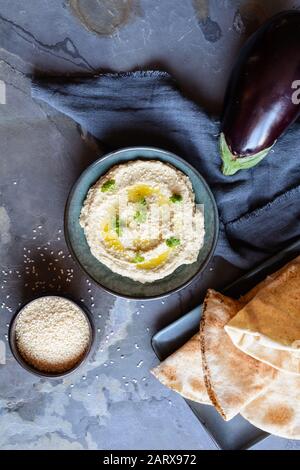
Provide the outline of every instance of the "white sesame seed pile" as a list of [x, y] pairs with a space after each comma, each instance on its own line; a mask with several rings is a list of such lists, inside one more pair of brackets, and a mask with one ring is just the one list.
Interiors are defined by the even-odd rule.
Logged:
[[21, 312], [17, 320], [15, 330], [17, 347], [24, 360], [35, 368], [41, 371], [53, 373], [65, 372], [75, 366], [82, 358], [88, 348], [90, 336], [90, 329], [86, 318], [79, 308], [73, 303], [66, 299], [58, 297], [43, 297], [32, 302]]

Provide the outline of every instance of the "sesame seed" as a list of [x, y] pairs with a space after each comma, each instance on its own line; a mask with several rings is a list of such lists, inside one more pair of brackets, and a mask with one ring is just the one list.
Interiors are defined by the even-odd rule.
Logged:
[[63, 372], [71, 368], [79, 362], [85, 353], [88, 346], [90, 336], [88, 323], [84, 315], [78, 307], [66, 299], [61, 299], [48, 297], [44, 297], [36, 300], [24, 308], [17, 320], [16, 325], [16, 340], [18, 349], [23, 358], [30, 364], [39, 370], [49, 372]]

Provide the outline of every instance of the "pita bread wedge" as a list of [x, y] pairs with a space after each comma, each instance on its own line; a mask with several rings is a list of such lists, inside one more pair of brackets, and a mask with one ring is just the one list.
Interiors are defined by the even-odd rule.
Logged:
[[300, 256], [271, 277], [249, 302], [224, 328], [237, 348], [255, 358], [280, 370], [299, 375], [300, 369]]
[[175, 391], [185, 398], [204, 404], [211, 404], [210, 400], [207, 393], [202, 370], [202, 361], [200, 347], [199, 333], [194, 336], [182, 347], [151, 371], [151, 372], [162, 384]]
[[231, 419], [239, 413], [241, 409], [255, 398], [270, 384], [277, 372], [274, 368], [256, 360], [236, 348], [223, 328], [237, 313], [241, 307], [240, 302], [224, 296], [210, 289], [204, 302], [202, 319], [200, 325], [200, 340], [205, 383], [211, 401], [221, 415], [226, 421]]
[[291, 439], [300, 439], [300, 376], [293, 375], [288, 373], [280, 372], [267, 389], [241, 411], [241, 415], [255, 426], [265, 431], [278, 436]]

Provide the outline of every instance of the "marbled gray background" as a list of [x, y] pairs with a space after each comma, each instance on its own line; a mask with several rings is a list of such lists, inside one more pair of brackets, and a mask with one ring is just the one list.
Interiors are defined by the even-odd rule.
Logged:
[[[221, 265], [217, 258], [201, 280], [186, 290], [163, 301], [148, 302], [144, 304], [117, 299], [92, 286], [70, 258], [63, 238], [63, 209], [69, 189], [83, 169], [101, 153], [101, 145], [69, 119], [30, 97], [30, 78], [33, 73], [60, 74], [93, 73], [106, 70], [121, 71], [143, 68], [161, 68], [173, 74], [186, 92], [210, 111], [219, 113], [229, 72], [237, 50], [251, 32], [266, 18], [276, 12], [289, 7], [300, 7], [300, 1], [170, 0], [69, 0], [0, 0], [0, 79], [6, 83], [6, 104], [0, 104], [0, 177], [0, 449], [210, 449], [214, 446], [182, 399], [162, 386], [149, 375], [149, 370], [157, 361], [151, 348], [150, 339], [155, 331], [177, 318], [199, 302], [207, 285], [216, 283], [216, 271], [226, 268], [228, 281], [238, 274], [232, 267]], [[70, 294], [90, 308], [97, 322], [97, 350], [89, 363], [76, 374], [65, 380], [50, 381], [34, 378], [19, 367], [8, 350], [7, 329], [11, 317], [21, 303], [46, 290]], [[297, 449], [297, 443], [272, 437], [256, 448]], [[87, 8], [88, 3], [93, 5], [92, 15]]]

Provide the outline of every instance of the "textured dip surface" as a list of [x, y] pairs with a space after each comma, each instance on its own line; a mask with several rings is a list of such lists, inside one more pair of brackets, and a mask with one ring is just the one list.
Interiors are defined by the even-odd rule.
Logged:
[[190, 179], [183, 173], [172, 166], [156, 160], [137, 160], [112, 167], [88, 192], [80, 217], [80, 223], [83, 228], [92, 253], [96, 258], [114, 272], [142, 283], [152, 282], [172, 274], [180, 265], [192, 263], [196, 261], [204, 239], [204, 220], [202, 208], [195, 205], [195, 197]]

